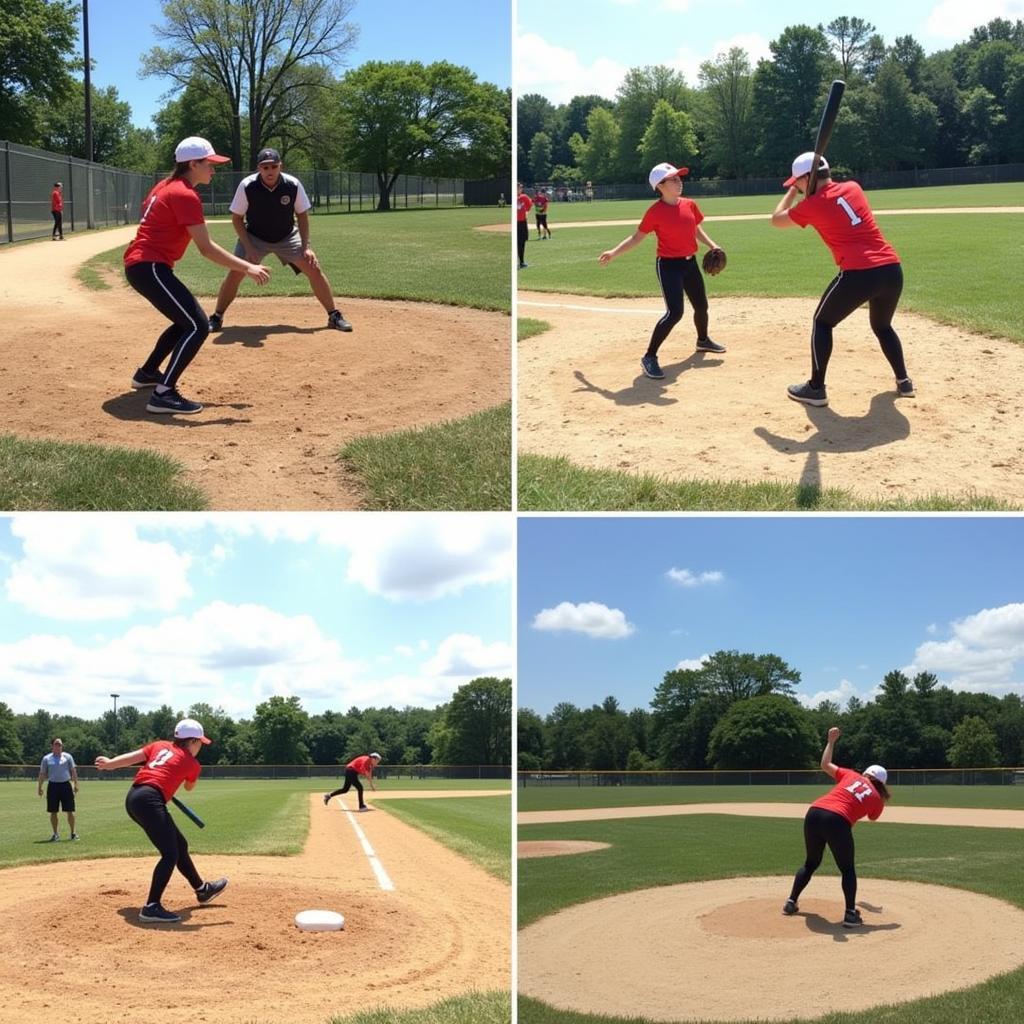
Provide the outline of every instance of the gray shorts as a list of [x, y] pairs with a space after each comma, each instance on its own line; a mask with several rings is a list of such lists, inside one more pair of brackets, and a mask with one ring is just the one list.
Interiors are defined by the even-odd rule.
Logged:
[[[250, 234], [249, 236], [253, 247], [259, 256], [261, 261], [264, 256], [272, 254], [277, 256], [283, 265], [290, 266], [297, 273], [301, 272], [295, 264], [302, 260], [303, 248], [299, 232], [296, 227], [290, 235], [276, 242], [268, 242]], [[235, 247], [234, 254], [242, 259], [246, 259], [245, 250], [240, 240]]]

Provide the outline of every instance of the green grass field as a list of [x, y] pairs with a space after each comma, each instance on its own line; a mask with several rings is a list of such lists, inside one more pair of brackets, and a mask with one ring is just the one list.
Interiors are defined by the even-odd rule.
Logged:
[[[195, 810], [207, 825], [200, 831], [175, 808], [171, 808], [194, 853], [286, 856], [300, 853], [309, 829], [308, 794], [336, 788], [332, 780], [201, 780], [192, 793], [179, 792], [179, 798]], [[115, 778], [82, 781], [77, 801], [77, 826], [82, 841], [50, 844], [45, 799], [37, 797], [34, 781], [0, 783], [0, 868], [39, 862], [129, 856], [153, 856], [153, 849], [145, 835], [127, 818], [123, 804], [131, 776], [123, 771]], [[509, 798], [482, 797], [470, 799], [407, 801], [399, 816], [499, 877], [509, 879]], [[500, 789], [508, 785], [498, 781], [428, 780], [398, 779], [378, 784], [380, 789], [423, 790]], [[504, 804], [506, 823], [504, 835], [487, 836], [488, 827], [500, 816], [496, 804]], [[413, 803], [458, 805], [421, 812], [408, 806]], [[60, 814], [61, 835], [67, 840], [66, 817]], [[372, 804], [373, 793], [367, 790], [367, 799]]]
[[[680, 883], [730, 877], [790, 875], [804, 859], [800, 822], [781, 819], [734, 818], [723, 814], [519, 826], [519, 840], [587, 840], [611, 844], [609, 848], [582, 855], [520, 860], [518, 867], [518, 922], [521, 927], [571, 905], [621, 893]], [[917, 881], [966, 889], [1024, 906], [1024, 873], [1020, 869], [1021, 837], [1017, 830], [862, 824], [856, 828], [857, 868], [863, 890], [871, 878]], [[999, 1024], [1016, 1019], [1024, 996], [1024, 970], [1018, 970], [963, 991], [858, 1013], [830, 1012], [813, 1019], [821, 1024], [962, 1024], [966, 1021]], [[539, 1000], [519, 998], [520, 1024], [627, 1024], [626, 1019], [556, 1011]], [[811, 886], [819, 892], [831, 885], [838, 891], [838, 873], [827, 855]], [[752, 790], [763, 800], [779, 799], [774, 787], [728, 787], [746, 791], [735, 799], [750, 799]], [[809, 796], [808, 789], [820, 796], [823, 787], [791, 787], [792, 798]], [[591, 806], [605, 806], [604, 790], [581, 790], [592, 798]], [[910, 796], [908, 787], [894, 794], [894, 800]], [[640, 1012], [628, 1024], [645, 1024]], [[623, 789], [618, 788], [619, 803], [628, 802]], [[916, 801], [924, 788], [916, 786], [912, 795]], [[520, 809], [529, 809], [522, 803], [525, 790], [519, 790]], [[928, 790], [940, 803], [946, 795]], [[779, 892], [780, 906], [788, 893]]]
[[512, 1015], [510, 992], [486, 992], [449, 999], [423, 1009], [399, 1011], [384, 1009], [365, 1011], [350, 1016], [333, 1018], [330, 1024], [509, 1024]]

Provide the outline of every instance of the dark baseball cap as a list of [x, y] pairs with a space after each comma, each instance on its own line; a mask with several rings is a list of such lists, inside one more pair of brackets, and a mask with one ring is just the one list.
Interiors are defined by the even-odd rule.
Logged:
[[281, 158], [279, 153], [276, 149], [270, 148], [263, 148], [258, 154], [256, 160], [257, 165], [264, 163], [281, 163]]

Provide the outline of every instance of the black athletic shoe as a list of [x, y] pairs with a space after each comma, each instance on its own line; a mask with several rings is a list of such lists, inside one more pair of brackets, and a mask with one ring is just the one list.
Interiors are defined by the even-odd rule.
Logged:
[[216, 312], [209, 316], [209, 330], [218, 332], [223, 329], [223, 315]]
[[863, 921], [860, 913], [858, 909], [845, 910], [844, 918], [842, 923], [844, 928], [855, 928], [863, 925]]
[[715, 342], [709, 338], [699, 339], [696, 343], [696, 350], [704, 352], [721, 353], [727, 352], [725, 346]]
[[174, 414], [172, 413], [191, 414], [200, 412], [203, 408], [202, 404], [184, 398], [175, 387], [161, 393], [154, 391], [146, 406], [146, 411], [153, 413]]
[[207, 903], [220, 893], [228, 885], [228, 878], [222, 878], [215, 881], [208, 881], [203, 883], [199, 888], [195, 890], [197, 900], [202, 904]]
[[908, 378], [901, 381], [897, 379], [896, 383], [897, 393], [898, 397], [915, 397], [916, 393], [912, 381]]
[[164, 924], [177, 923], [181, 921], [180, 916], [163, 908], [159, 903], [151, 903], [143, 907], [139, 913], [139, 920], [146, 923], [159, 923]]
[[792, 916], [799, 912], [797, 902], [791, 899], [787, 899], [782, 909], [782, 913], [787, 916]]
[[665, 375], [660, 366], [657, 357], [645, 355], [641, 360], [641, 364], [644, 374], [648, 377], [654, 379], [663, 379]]
[[328, 321], [328, 327], [334, 329], [345, 332], [351, 332], [353, 329], [351, 324], [346, 320], [340, 310], [336, 310], [329, 314]]
[[787, 390], [788, 396], [794, 400], [811, 406], [822, 407], [828, 405], [827, 393], [824, 387], [819, 388], [813, 387], [809, 381], [804, 384], [789, 386]]
[[331, 794], [324, 794], [323, 797], [323, 801], [325, 806], [327, 806], [331, 798]]
[[131, 387], [136, 390], [150, 388], [162, 383], [163, 379], [163, 375], [160, 371], [152, 372], [146, 370], [140, 367], [136, 370], [131, 382]]

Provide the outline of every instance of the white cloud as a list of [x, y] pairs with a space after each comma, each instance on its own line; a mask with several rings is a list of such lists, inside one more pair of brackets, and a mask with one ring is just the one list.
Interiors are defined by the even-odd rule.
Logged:
[[674, 567], [666, 572], [666, 576], [674, 582], [685, 587], [694, 587], [721, 582], [725, 576], [719, 571], [707, 571], [699, 573], [694, 573], [687, 569], [679, 569]]
[[969, 37], [975, 27], [983, 26], [998, 17], [1013, 21], [1024, 16], [1024, 0], [977, 0], [967, 5], [960, 0], [943, 0], [932, 9], [925, 22], [925, 32], [932, 36], [954, 42], [961, 42]]
[[542, 610], [535, 617], [532, 627], [539, 630], [579, 632], [595, 638], [610, 639], [619, 639], [630, 635], [635, 631], [635, 627], [627, 621], [622, 610], [608, 608], [605, 604], [594, 602], [585, 602], [578, 604], [563, 601], [557, 607]]
[[13, 561], [5, 586], [9, 600], [35, 613], [66, 620], [87, 620], [122, 617], [143, 610], [170, 610], [193, 593], [187, 578], [192, 559], [167, 542], [143, 540], [138, 533], [138, 521], [119, 517], [78, 515], [63, 517], [58, 529], [52, 516], [18, 516], [11, 520], [11, 534], [22, 541], [22, 557]]
[[453, 634], [442, 641], [434, 655], [423, 664], [423, 672], [429, 676], [453, 677], [466, 682], [480, 676], [511, 677], [513, 656], [511, 646], [504, 642], [485, 643], [480, 637], [466, 634]]
[[829, 690], [821, 690], [811, 695], [797, 694], [798, 699], [806, 708], [815, 708], [824, 701], [831, 701], [843, 708], [850, 699], [855, 697], [862, 701], [869, 701], [872, 696], [870, 692], [862, 692], [850, 681], [844, 678], [840, 681], [839, 686]]
[[695, 659], [683, 659], [675, 665], [675, 670], [698, 670], [709, 660], [710, 656], [706, 653]]
[[537, 33], [522, 33], [517, 37], [515, 77], [517, 95], [540, 93], [555, 105], [567, 103], [576, 95], [597, 95], [613, 100], [616, 92], [628, 69], [626, 65], [607, 57], [599, 57], [586, 66], [574, 51], [548, 42]]

